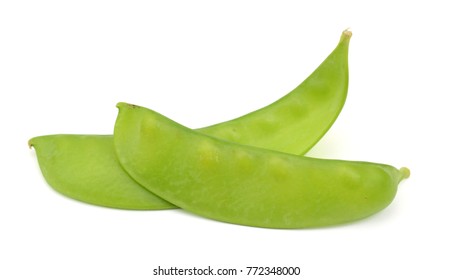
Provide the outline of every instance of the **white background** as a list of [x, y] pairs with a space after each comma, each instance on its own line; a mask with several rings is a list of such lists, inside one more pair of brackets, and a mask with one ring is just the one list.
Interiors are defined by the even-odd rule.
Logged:
[[[286, 279], [452, 279], [450, 265], [452, 245], [451, 237], [452, 187], [450, 176], [451, 140], [450, 131], [452, 23], [448, 1], [251, 1], [90, 1], [2, 1], [0, 5], [0, 94], [1, 98], [0, 193], [0, 279], [157, 279], [151, 271], [159, 266], [234, 268], [246, 270], [246, 266], [301, 266], [301, 277], [280, 277]], [[372, 161], [410, 167], [412, 176], [401, 184], [396, 199], [387, 209], [371, 218], [344, 226], [305, 230], [273, 230], [232, 225], [208, 220], [179, 211], [121, 211], [87, 205], [61, 196], [48, 186], [41, 175], [34, 151], [27, 148], [27, 140], [33, 136], [60, 133], [111, 134], [116, 116], [115, 104], [120, 101], [135, 103], [154, 109], [190, 127], [196, 128], [233, 118], [268, 104], [287, 93], [309, 75], [335, 47], [344, 28], [351, 28], [353, 35], [350, 46], [350, 84], [347, 102], [335, 125], [308, 155], [319, 157]], [[212, 279], [240, 279], [240, 277], [217, 277]], [[243, 279], [261, 279], [256, 277], [241, 275]]]

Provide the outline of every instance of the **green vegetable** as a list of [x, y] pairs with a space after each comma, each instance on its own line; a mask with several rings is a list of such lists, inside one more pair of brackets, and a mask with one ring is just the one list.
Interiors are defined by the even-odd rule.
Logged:
[[34, 146], [42, 173], [48, 184], [60, 193], [74, 199], [88, 203], [114, 208], [131, 209], [169, 209], [177, 207], [154, 195], [131, 179], [122, 168], [117, 160], [113, 144], [113, 137], [109, 135], [49, 135], [32, 138], [29, 145]]
[[[348, 86], [348, 49], [351, 32], [344, 31], [338, 45], [326, 59], [307, 79], [288, 94], [272, 104], [234, 120], [199, 129], [200, 132], [238, 143], [296, 154], [304, 154], [323, 136], [335, 121], [345, 103]], [[104, 135], [49, 135], [32, 138], [28, 143], [35, 148], [42, 172], [49, 185], [59, 192], [69, 197], [92, 204], [109, 207], [129, 209], [161, 209], [177, 207], [157, 197], [132, 180], [121, 168], [113, 151], [113, 137]]]
[[333, 124], [341, 111], [346, 99], [348, 87], [348, 50], [351, 32], [347, 30], [342, 33], [339, 44], [320, 66], [302, 83], [291, 92], [277, 101], [263, 108], [236, 119], [201, 129], [200, 132], [238, 143], [300, 155], [304, 154], [317, 143]]
[[114, 130], [114, 143], [119, 162], [132, 178], [151, 191], [166, 200], [186, 210], [204, 217], [226, 222], [251, 226], [275, 228], [300, 228], [328, 226], [361, 219], [377, 212], [388, 206], [395, 196], [399, 182], [409, 176], [409, 170], [405, 168], [397, 169], [388, 165], [364, 162], [316, 159], [242, 145], [205, 135], [187, 128], [149, 109], [123, 103], [118, 103], [119, 113]]

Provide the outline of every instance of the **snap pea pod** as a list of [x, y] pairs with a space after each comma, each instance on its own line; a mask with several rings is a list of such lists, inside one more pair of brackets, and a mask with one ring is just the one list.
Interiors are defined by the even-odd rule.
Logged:
[[200, 129], [199, 131], [211, 135], [238, 143], [300, 155], [304, 154], [317, 143], [333, 124], [341, 111], [346, 99], [348, 87], [348, 53], [349, 43], [352, 33], [346, 29], [342, 34], [338, 45], [317, 69], [295, 89], [275, 102], [265, 107], [233, 120]]
[[317, 159], [293, 155], [234, 143], [200, 133], [187, 128], [149, 109], [124, 103], [118, 103], [119, 110], [114, 133], [114, 143], [119, 162], [132, 178], [160, 197], [190, 212], [219, 221], [250, 226], [274, 228], [300, 228], [330, 226], [365, 218], [383, 209], [391, 203], [395, 196], [399, 182], [409, 176], [409, 170], [405, 168], [397, 169], [389, 165], [365, 162]]
[[153, 194], [134, 181], [122, 168], [117, 160], [113, 144], [113, 137], [109, 135], [48, 135], [32, 138], [28, 143], [35, 148], [41, 171], [48, 184], [60, 193], [68, 197], [91, 204], [113, 208], [143, 210], [160, 209], [171, 209], [177, 207]]
[[[310, 76], [288, 94], [272, 104], [233, 120], [199, 129], [200, 132], [239, 143], [296, 154], [304, 154], [326, 133], [338, 116], [346, 100], [348, 85], [348, 53], [349, 41], [352, 35], [350, 31], [344, 31], [337, 46]], [[177, 207], [157, 197], [130, 178], [121, 168], [113, 151], [113, 137], [109, 135], [47, 135], [33, 138], [29, 141], [29, 145], [35, 148], [41, 170], [47, 182], [57, 191], [69, 197], [92, 204], [114, 208], [152, 210], [174, 208]]]

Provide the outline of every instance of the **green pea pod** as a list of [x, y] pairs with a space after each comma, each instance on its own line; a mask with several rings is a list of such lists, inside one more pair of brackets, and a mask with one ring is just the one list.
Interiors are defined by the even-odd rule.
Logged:
[[409, 170], [405, 168], [397, 169], [388, 165], [366, 162], [317, 159], [293, 155], [276, 151], [242, 145], [206, 135], [187, 128], [149, 109], [124, 103], [118, 103], [119, 112], [114, 131], [114, 143], [119, 162], [132, 178], [151, 191], [166, 200], [190, 212], [209, 218], [230, 223], [260, 227], [277, 228], [299, 228], [329, 226], [361, 219], [377, 212], [388, 206], [395, 196], [399, 182], [409, 176]]
[[[348, 84], [348, 49], [351, 31], [344, 31], [338, 45], [319, 67], [302, 83], [284, 97], [265, 107], [233, 120], [199, 129], [200, 132], [238, 143], [296, 154], [304, 154], [328, 131], [341, 111], [346, 99]], [[49, 185], [62, 194], [75, 199], [96, 205], [126, 209], [161, 209], [177, 207], [157, 197], [132, 180], [121, 168], [113, 151], [113, 137], [102, 135], [49, 135], [32, 138], [28, 143], [35, 148], [42, 172]]]
[[153, 194], [134, 181], [122, 168], [117, 160], [113, 144], [113, 137], [109, 135], [50, 135], [32, 138], [29, 145], [34, 146], [42, 173], [49, 185], [59, 192], [68, 197], [91, 204], [114, 208], [142, 210], [151, 209], [171, 209], [177, 207]]

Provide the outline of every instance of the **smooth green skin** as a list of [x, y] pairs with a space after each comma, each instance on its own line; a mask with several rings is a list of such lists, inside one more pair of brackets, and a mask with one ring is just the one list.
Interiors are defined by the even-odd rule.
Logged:
[[59, 192], [68, 197], [91, 204], [122, 209], [171, 209], [177, 207], [153, 194], [134, 181], [122, 168], [116, 157], [113, 144], [113, 137], [109, 135], [49, 135], [32, 138], [29, 143], [35, 148], [39, 164], [43, 175], [49, 185]]
[[187, 128], [149, 109], [124, 103], [118, 103], [119, 112], [114, 131], [114, 144], [119, 161], [132, 178], [151, 191], [166, 200], [190, 212], [215, 220], [250, 226], [274, 228], [300, 228], [330, 226], [364, 218], [377, 212], [389, 205], [395, 196], [399, 182], [409, 176], [409, 170], [405, 168], [399, 170], [389, 165], [363, 162], [317, 159], [299, 156], [238, 144], [209, 136]]
[[333, 51], [313, 73], [291, 92], [272, 104], [251, 113], [230, 121], [201, 129], [198, 131], [241, 144], [275, 150], [292, 154], [303, 155], [313, 147], [331, 127], [341, 111], [347, 96], [349, 76], [348, 67], [348, 55], [349, 43], [352, 33], [347, 30], [342, 33], [339, 44]]
[[[304, 154], [328, 131], [341, 111], [346, 99], [348, 84], [348, 49], [351, 32], [344, 31], [338, 45], [319, 67], [302, 83], [284, 97], [265, 107], [233, 120], [199, 129], [200, 132], [243, 144], [297, 154]], [[32, 138], [28, 143], [35, 148], [42, 172], [47, 182], [57, 191], [71, 198], [97, 205], [122, 209], [151, 210], [174, 208], [177, 207], [157, 197], [132, 180], [121, 168], [112, 149], [114, 137], [103, 135], [49, 135]]]

